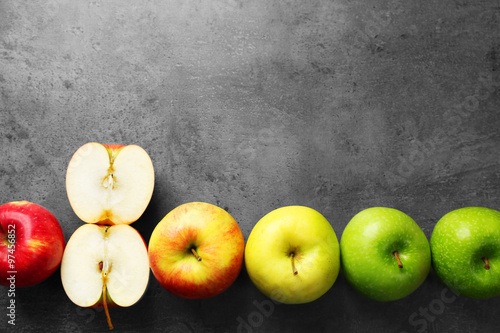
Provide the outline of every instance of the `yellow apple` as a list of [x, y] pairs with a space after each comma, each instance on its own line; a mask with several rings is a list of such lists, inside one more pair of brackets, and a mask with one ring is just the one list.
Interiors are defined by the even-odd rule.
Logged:
[[258, 289], [268, 297], [282, 303], [295, 304], [312, 302], [324, 294], [333, 286], [339, 272], [340, 264], [339, 243], [333, 228], [327, 220], [318, 212], [313, 209], [302, 206], [288, 206], [274, 210], [263, 217], [254, 227], [248, 239], [245, 250], [245, 262], [248, 273], [252, 281]]

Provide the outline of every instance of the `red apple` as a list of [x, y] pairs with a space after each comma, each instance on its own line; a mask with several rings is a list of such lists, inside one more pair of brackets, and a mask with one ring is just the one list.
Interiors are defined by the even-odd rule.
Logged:
[[68, 165], [66, 177], [66, 188], [69, 201], [76, 215], [85, 222], [110, 225], [123, 224], [131, 224], [141, 216], [147, 207], [152, 196], [154, 185], [154, 171], [152, 161], [144, 149], [136, 145], [107, 145], [94, 142], [90, 142], [82, 146], [75, 152]]
[[58, 221], [54, 215], [45, 208], [37, 204], [25, 201], [5, 203], [0, 206], [0, 284], [7, 286], [14, 285], [18, 287], [30, 286], [41, 282], [46, 279], [57, 269], [61, 262], [65, 244], [64, 234]]
[[166, 215], [155, 228], [150, 238], [148, 254], [152, 271], [159, 283], [168, 291], [177, 296], [190, 299], [199, 299], [211, 297], [219, 294], [228, 288], [236, 279], [240, 272], [243, 260], [244, 248], [244, 239], [238, 224], [228, 212], [214, 205], [201, 202], [191, 202], [179, 206]]

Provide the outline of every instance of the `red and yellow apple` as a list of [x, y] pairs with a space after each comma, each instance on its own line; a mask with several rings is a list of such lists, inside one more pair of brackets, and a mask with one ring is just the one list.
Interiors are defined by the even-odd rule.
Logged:
[[107, 145], [94, 142], [90, 142], [82, 146], [75, 152], [68, 165], [66, 177], [66, 188], [69, 201], [76, 215], [85, 222], [110, 225], [125, 224], [130, 224], [137, 220], [143, 214], [151, 199], [154, 186], [154, 171], [152, 161], [144, 149], [136, 145]]
[[104, 307], [110, 328], [112, 328], [108, 307], [128, 307], [139, 301], [143, 295], [147, 287], [149, 279], [149, 264], [146, 244], [138, 231], [127, 225], [106, 226], [93, 224], [85, 224], [76, 230], [69, 240], [64, 253], [61, 265], [61, 278], [64, 290], [73, 303], [81, 307]]
[[168, 291], [177, 296], [190, 299], [200, 299], [215, 296], [226, 290], [236, 279], [240, 272], [243, 261], [244, 249], [244, 239], [241, 231], [237, 223], [231, 215], [223, 209], [212, 204], [201, 202], [191, 202], [179, 206], [167, 214], [156, 226], [151, 236], [149, 244], [149, 258], [152, 271], [159, 283]]
[[25, 201], [8, 202], [0, 206], [0, 284], [7, 286], [13, 284], [17, 287], [30, 286], [41, 282], [46, 279], [59, 267], [63, 254], [65, 243], [63, 231], [56, 217], [47, 209], [37, 204]]

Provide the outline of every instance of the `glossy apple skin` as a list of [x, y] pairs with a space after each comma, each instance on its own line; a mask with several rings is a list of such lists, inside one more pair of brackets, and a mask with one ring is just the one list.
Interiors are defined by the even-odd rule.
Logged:
[[[423, 231], [411, 217], [396, 209], [383, 207], [373, 207], [361, 211], [353, 217], [344, 230], [340, 242], [342, 269], [347, 280], [358, 292], [371, 299], [379, 301], [394, 301], [407, 296], [419, 287], [427, 277], [431, 266], [431, 256], [429, 243]], [[398, 267], [398, 263], [394, 253], [397, 249], [403, 268]]]
[[[250, 278], [256, 287], [266, 296], [276, 301], [287, 304], [300, 304], [312, 302], [322, 296], [331, 288], [338, 277], [340, 266], [339, 243], [333, 228], [323, 215], [311, 208], [303, 206], [286, 206], [273, 210], [260, 219], [254, 227], [247, 241], [245, 252], [245, 260], [246, 268]], [[294, 265], [292, 266], [291, 255], [293, 251]], [[294, 266], [298, 274], [294, 274]]]
[[[202, 299], [215, 296], [226, 290], [237, 278], [241, 270], [244, 253], [244, 239], [241, 231], [237, 223], [228, 212], [212, 204], [201, 202], [191, 202], [179, 206], [167, 214], [158, 224], [151, 235], [148, 252], [152, 271], [156, 279], [166, 290], [179, 297], [190, 299]], [[193, 247], [202, 260], [198, 261], [192, 252]]]
[[[483, 299], [500, 295], [500, 212], [492, 209], [481, 207], [465, 207], [450, 212], [443, 216], [436, 224], [431, 236], [432, 264], [436, 273], [443, 283], [457, 293], [470, 298]], [[486, 264], [483, 258], [487, 258], [489, 265], [489, 269], [485, 268]]]
[[[7, 203], [0, 206], [0, 283], [7, 286], [11, 283], [7, 279], [10, 275], [15, 275], [15, 287], [23, 287], [34, 285], [41, 282], [50, 276], [60, 265], [65, 245], [64, 235], [58, 220], [50, 211], [39, 205], [25, 201]], [[15, 230], [14, 252], [10, 254], [9, 249], [8, 235], [10, 230]], [[9, 258], [14, 259], [14, 266], [15, 274], [7, 273], [13, 270], [9, 263]]]

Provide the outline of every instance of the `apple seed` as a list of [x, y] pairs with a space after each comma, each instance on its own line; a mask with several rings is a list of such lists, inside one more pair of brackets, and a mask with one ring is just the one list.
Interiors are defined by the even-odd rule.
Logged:
[[107, 189], [114, 189], [114, 177], [113, 173], [111, 173], [103, 179], [103, 186]]

